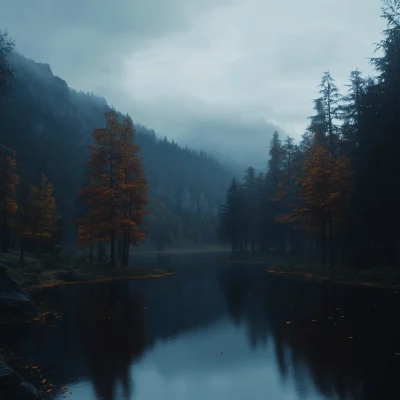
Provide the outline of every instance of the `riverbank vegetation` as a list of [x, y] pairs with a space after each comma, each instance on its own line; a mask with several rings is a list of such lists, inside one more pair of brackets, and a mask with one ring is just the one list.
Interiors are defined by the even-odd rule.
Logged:
[[[106, 127], [97, 129], [93, 133], [95, 145], [89, 147], [91, 152], [88, 167], [89, 172], [86, 186], [77, 192], [83, 203], [81, 209], [85, 212], [77, 219], [78, 231], [77, 245], [82, 249], [90, 247], [89, 262], [93, 263], [93, 245], [98, 244], [101, 264], [105, 264], [105, 256], [102, 256], [101, 250], [105, 251], [107, 243], [110, 250], [109, 265], [112, 268], [116, 266], [116, 256], [118, 252], [121, 266], [128, 266], [131, 243], [138, 246], [148, 232], [141, 228], [147, 205], [147, 186], [140, 159], [137, 155], [140, 149], [133, 141], [134, 130], [131, 119], [127, 116], [121, 123], [115, 110], [105, 112]], [[58, 221], [60, 217], [57, 213], [52, 184], [47, 182], [46, 176], [42, 173], [40, 185], [31, 187], [27, 196], [27, 190], [18, 190], [19, 178], [15, 171], [16, 157], [14, 151], [1, 155], [2, 173], [0, 192], [0, 201], [2, 213], [0, 234], [3, 254], [19, 246], [19, 264], [23, 269], [25, 248], [36, 254], [47, 248], [50, 253], [54, 253], [56, 235], [59, 231]]]
[[8, 266], [7, 273], [12, 278], [24, 289], [29, 291], [41, 288], [63, 284], [82, 283], [98, 281], [98, 282], [119, 279], [130, 279], [153, 278], [171, 275], [173, 271], [169, 269], [142, 267], [140, 265], [120, 267], [111, 269], [108, 263], [89, 263], [87, 257], [60, 252], [59, 254], [37, 254], [27, 253], [22, 266], [19, 261], [19, 252], [11, 250], [7, 253], [0, 254], [0, 263]]
[[[13, 150], [2, 145], [0, 149], [0, 263], [8, 267], [8, 274], [26, 289], [66, 283], [128, 278], [158, 277], [168, 275], [172, 272], [153, 268], [129, 267], [129, 257], [132, 245], [139, 246], [148, 233], [144, 218], [148, 211], [148, 188], [139, 153], [141, 148], [135, 141], [135, 130], [132, 120], [129, 116], [123, 116], [111, 107], [104, 112], [105, 126], [93, 129], [91, 142], [88, 146], [88, 164], [83, 166], [84, 184], [77, 190], [76, 215], [76, 243], [81, 252], [64, 252], [61, 247], [65, 215], [59, 212], [59, 205], [54, 192], [55, 187], [42, 171], [37, 185], [31, 185], [26, 177], [26, 166], [18, 170], [19, 155]], [[12, 91], [13, 71], [7, 60], [13, 49], [13, 43], [5, 32], [0, 35], [2, 81], [0, 82], [2, 95], [9, 96], [8, 90]], [[94, 257], [94, 246], [97, 246], [97, 257]], [[61, 182], [57, 182], [59, 194]], [[123, 268], [116, 269], [117, 264]]]
[[[399, 201], [400, 187], [398, 183], [400, 151], [399, 139], [400, 123], [399, 103], [400, 87], [400, 60], [398, 56], [400, 45], [400, 4], [392, 0], [384, 0], [382, 10], [388, 26], [378, 47], [379, 55], [371, 59], [376, 71], [376, 76], [364, 77], [358, 69], [351, 72], [347, 93], [342, 94], [329, 72], [324, 72], [320, 85], [320, 96], [314, 100], [315, 114], [310, 117], [310, 124], [299, 143], [288, 137], [283, 140], [276, 132], [271, 142], [267, 172], [258, 173], [251, 167], [247, 169], [243, 181], [233, 179], [227, 192], [225, 204], [220, 213], [219, 235], [223, 242], [229, 243], [234, 252], [260, 252], [267, 261], [273, 253], [274, 267], [283, 271], [288, 270], [276, 259], [279, 254], [283, 260], [290, 254], [289, 270], [300, 271], [316, 271], [313, 266], [317, 258], [321, 268], [317, 274], [322, 276], [329, 270], [362, 279], [378, 275], [400, 283], [396, 269], [400, 261]], [[303, 264], [298, 260], [304, 257], [313, 261]]]

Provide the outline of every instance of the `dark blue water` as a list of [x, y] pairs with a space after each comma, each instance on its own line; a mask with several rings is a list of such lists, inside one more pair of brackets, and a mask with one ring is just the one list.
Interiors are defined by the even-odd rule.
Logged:
[[63, 318], [54, 322], [26, 327], [3, 329], [0, 335], [0, 346], [13, 351], [20, 358], [19, 365], [38, 365], [29, 376], [36, 383], [44, 379], [56, 386], [48, 392], [51, 399], [101, 400], [226, 400], [263, 399], [280, 400], [305, 399], [309, 400], [336, 399], [400, 399], [400, 340], [399, 307], [400, 295], [392, 291], [314, 283], [267, 274], [264, 266], [217, 263], [215, 254], [190, 254], [143, 258], [139, 262], [175, 269], [176, 275], [167, 278], [80, 285], [67, 285], [42, 292], [38, 300], [51, 303], [63, 314]]

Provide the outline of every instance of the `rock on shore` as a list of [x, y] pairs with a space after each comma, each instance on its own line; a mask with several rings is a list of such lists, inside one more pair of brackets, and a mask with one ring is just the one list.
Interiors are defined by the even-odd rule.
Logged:
[[0, 264], [0, 320], [11, 318], [34, 318], [38, 313], [36, 307], [28, 293], [21, 289], [17, 282], [10, 277], [7, 273], [7, 268], [4, 264]]

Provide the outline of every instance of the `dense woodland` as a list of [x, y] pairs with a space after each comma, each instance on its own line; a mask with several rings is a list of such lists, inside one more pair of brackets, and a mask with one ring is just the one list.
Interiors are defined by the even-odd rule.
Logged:
[[310, 117], [310, 123], [300, 142], [295, 144], [292, 138], [280, 138], [276, 132], [271, 141], [267, 172], [258, 174], [253, 168], [248, 168], [242, 181], [233, 179], [227, 192], [226, 201], [220, 213], [219, 234], [222, 240], [231, 244], [233, 250], [245, 251], [249, 250], [276, 251], [298, 254], [319, 255], [322, 264], [337, 265], [355, 265], [363, 268], [371, 266], [397, 264], [400, 260], [400, 210], [399, 162], [400, 156], [400, 4], [393, 0], [385, 0], [382, 8], [387, 27], [378, 48], [383, 55], [371, 59], [377, 74], [373, 77], [363, 77], [359, 70], [351, 71], [347, 94], [340, 93], [330, 72], [324, 72], [320, 85], [320, 97], [314, 100], [315, 115]]
[[[2, 211], [0, 232], [3, 252], [10, 248], [21, 248], [21, 232], [36, 232], [44, 235], [41, 241], [36, 237], [34, 247], [44, 248], [58, 244], [67, 249], [73, 249], [86, 243], [90, 249], [93, 243], [84, 238], [82, 219], [88, 212], [87, 198], [83, 199], [81, 192], [92, 180], [93, 167], [90, 163], [93, 146], [100, 146], [95, 133], [106, 126], [104, 117], [111, 109], [104, 98], [70, 89], [67, 83], [53, 74], [48, 64], [41, 64], [25, 58], [14, 50], [14, 44], [7, 33], [3, 32], [0, 36], [0, 140], [1, 170], [0, 207]], [[146, 207], [146, 217], [140, 220], [141, 231], [149, 233], [129, 242], [135, 244], [142, 243], [158, 248], [216, 244], [217, 213], [232, 175], [227, 169], [205, 153], [181, 147], [172, 141], [158, 138], [155, 132], [137, 123], [132, 123], [132, 138], [148, 189], [148, 203]], [[30, 229], [21, 230], [22, 214], [30, 200], [32, 189], [48, 194], [47, 202], [54, 202], [53, 216], [45, 223], [39, 218]], [[119, 123], [123, 125], [124, 117], [114, 110]], [[105, 249], [101, 244], [98, 250], [98, 256], [104, 255]], [[110, 235], [105, 235], [105, 241], [98, 239], [100, 244], [110, 240]], [[123, 246], [118, 242], [117, 247], [119, 255]], [[31, 240], [26, 240], [28, 248], [32, 247]], [[124, 123], [132, 120], [129, 116]], [[118, 235], [125, 229], [120, 229]], [[41, 209], [46, 208], [43, 203]]]

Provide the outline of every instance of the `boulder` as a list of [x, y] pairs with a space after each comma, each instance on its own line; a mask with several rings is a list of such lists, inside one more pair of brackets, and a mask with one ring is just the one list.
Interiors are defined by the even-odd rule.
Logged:
[[7, 268], [4, 264], [0, 264], [0, 318], [33, 318], [38, 314], [37, 310], [31, 298], [18, 284], [18, 283], [7, 274]]
[[42, 400], [43, 398], [38, 390], [31, 384], [27, 382], [17, 373], [10, 367], [5, 363], [2, 356], [0, 354], [0, 399], [9, 400]]

